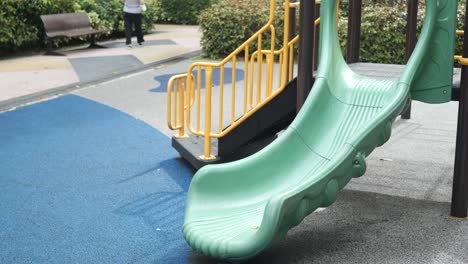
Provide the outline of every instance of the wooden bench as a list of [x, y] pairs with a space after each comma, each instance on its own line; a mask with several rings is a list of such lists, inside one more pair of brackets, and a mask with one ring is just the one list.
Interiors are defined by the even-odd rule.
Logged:
[[43, 15], [40, 17], [44, 25], [45, 33], [45, 39], [47, 46], [47, 55], [56, 55], [65, 56], [57, 52], [52, 51], [53, 47], [52, 43], [54, 39], [61, 38], [67, 38], [83, 36], [89, 35], [91, 44], [89, 48], [104, 48], [96, 44], [95, 39], [95, 35], [109, 32], [109, 30], [96, 30], [92, 28], [89, 18], [87, 13], [65, 13], [67, 14]]

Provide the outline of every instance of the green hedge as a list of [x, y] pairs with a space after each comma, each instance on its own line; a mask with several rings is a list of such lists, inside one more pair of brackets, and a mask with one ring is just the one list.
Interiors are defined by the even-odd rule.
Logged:
[[[110, 29], [112, 31], [111, 36], [117, 36], [122, 35], [123, 29], [123, 21], [122, 17], [123, 3], [121, 0], [2, 0], [0, 7], [0, 55], [4, 55], [15, 51], [43, 47], [44, 43], [44, 32], [40, 16], [44, 14], [52, 14], [74, 12], [88, 12], [94, 27]], [[151, 30], [159, 12], [160, 12], [157, 0], [146, 0], [148, 10], [144, 16], [144, 26], [145, 31]], [[62, 43], [66, 40], [61, 40]]]
[[73, 12], [75, 7], [71, 1], [65, 0], [50, 1], [40, 0], [2, 0], [0, 7], [0, 53], [6, 53], [10, 51], [25, 47], [32, 47], [38, 43], [42, 35], [42, 25], [39, 17], [40, 14], [66, 12]]
[[[109, 29], [115, 33], [124, 33], [124, 22], [122, 16], [123, 5], [122, 0], [77, 0], [78, 4], [78, 9], [88, 13], [94, 26], [98, 28]], [[145, 0], [148, 10], [144, 13], [143, 30], [148, 33], [154, 26], [154, 22], [158, 19], [160, 11], [159, 3], [155, 0]]]
[[[371, 6], [363, 4], [362, 12], [361, 33], [360, 60], [365, 62], [388, 63], [400, 64], [404, 63], [405, 53], [407, 13], [405, 4], [396, 4], [392, 5], [382, 4], [375, 4]], [[346, 2], [345, 1], [342, 13], [340, 17], [339, 26], [340, 41], [343, 48], [346, 46], [347, 24], [348, 23]], [[418, 12], [418, 21], [422, 20], [423, 11]], [[421, 24], [418, 22], [418, 31], [420, 30]]]
[[[234, 50], [267, 22], [268, 18], [269, 0], [246, 0], [242, 1], [228, 0], [220, 0], [220, 2], [203, 11], [200, 17], [200, 25], [203, 35], [201, 44], [207, 56], [213, 58], [225, 56]], [[361, 61], [368, 62], [400, 64], [404, 62], [405, 52], [407, 14], [406, 1], [396, 0], [364, 0], [362, 12], [362, 31], [360, 57]], [[339, 25], [340, 41], [344, 49], [346, 44], [348, 7], [348, 1], [344, 0], [341, 4], [341, 11]], [[278, 43], [282, 38], [282, 22], [284, 10], [282, 5], [283, 1], [278, 1], [276, 27], [278, 31], [277, 37]], [[465, 5], [465, 1], [461, 1], [458, 12], [459, 29], [463, 29]], [[418, 30], [420, 31], [424, 16], [425, 1], [421, 1], [418, 14]], [[461, 53], [461, 42], [458, 42], [456, 52]]]
[[[199, 24], [202, 32], [201, 44], [205, 52], [208, 57], [215, 58], [229, 54], [267, 23], [269, 18], [269, 0], [246, 0], [242, 1], [232, 0], [222, 0], [201, 12]], [[276, 5], [275, 16], [276, 42], [275, 44], [278, 48], [283, 39], [283, 30], [284, 8], [283, 1], [278, 0]], [[263, 39], [264, 47], [269, 48], [271, 39], [269, 34], [264, 34]], [[257, 43], [252, 43], [253, 49]]]
[[181, 24], [197, 24], [200, 12], [214, 3], [218, 0], [158, 0], [158, 5], [159, 3], [161, 13], [158, 22], [166, 23]]
[[[394, 0], [363, 0], [361, 32], [360, 61], [367, 62], [397, 64], [403, 64], [405, 59], [405, 53], [407, 17], [407, 12], [406, 1]], [[339, 27], [340, 41], [344, 51], [346, 44], [348, 14], [348, 1], [343, 1], [340, 16]], [[458, 29], [463, 29], [464, 25], [464, 18], [466, 1], [460, 1], [457, 12], [458, 22]], [[417, 31], [420, 32], [424, 19], [425, 5], [424, 1], [420, 1], [418, 15]], [[461, 54], [462, 46], [461, 38], [459, 36], [455, 52]]]

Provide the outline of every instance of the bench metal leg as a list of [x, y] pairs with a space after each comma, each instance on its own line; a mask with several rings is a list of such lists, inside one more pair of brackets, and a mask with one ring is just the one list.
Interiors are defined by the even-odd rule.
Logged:
[[96, 41], [95, 35], [91, 35], [90, 40], [90, 44], [88, 48], [90, 49], [94, 49], [107, 48], [107, 47], [97, 44]]
[[90, 49], [104, 49], [108, 47], [106, 47], [95, 43], [91, 43], [88, 47]]
[[48, 39], [47, 38], [46, 43], [47, 47], [45, 55], [54, 56], [65, 56], [67, 55], [54, 51], [53, 50], [53, 45], [52, 40]]

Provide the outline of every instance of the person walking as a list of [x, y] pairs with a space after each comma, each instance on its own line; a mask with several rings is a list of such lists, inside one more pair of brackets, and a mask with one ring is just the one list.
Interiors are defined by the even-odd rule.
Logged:
[[142, 12], [144, 12], [146, 8], [144, 0], [124, 0], [124, 22], [125, 26], [126, 44], [129, 48], [132, 48], [132, 41], [133, 25], [135, 28], [135, 32], [137, 37], [137, 41], [140, 46], [144, 44], [144, 38], [142, 28]]

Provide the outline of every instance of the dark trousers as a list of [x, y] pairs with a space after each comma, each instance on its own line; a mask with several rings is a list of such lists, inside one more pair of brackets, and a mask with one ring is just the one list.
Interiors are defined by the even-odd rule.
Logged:
[[142, 29], [142, 14], [135, 14], [124, 12], [125, 36], [126, 34], [126, 44], [129, 45], [131, 44], [131, 40], [133, 31], [133, 25], [134, 25], [138, 43], [140, 43], [144, 42], [143, 34]]

